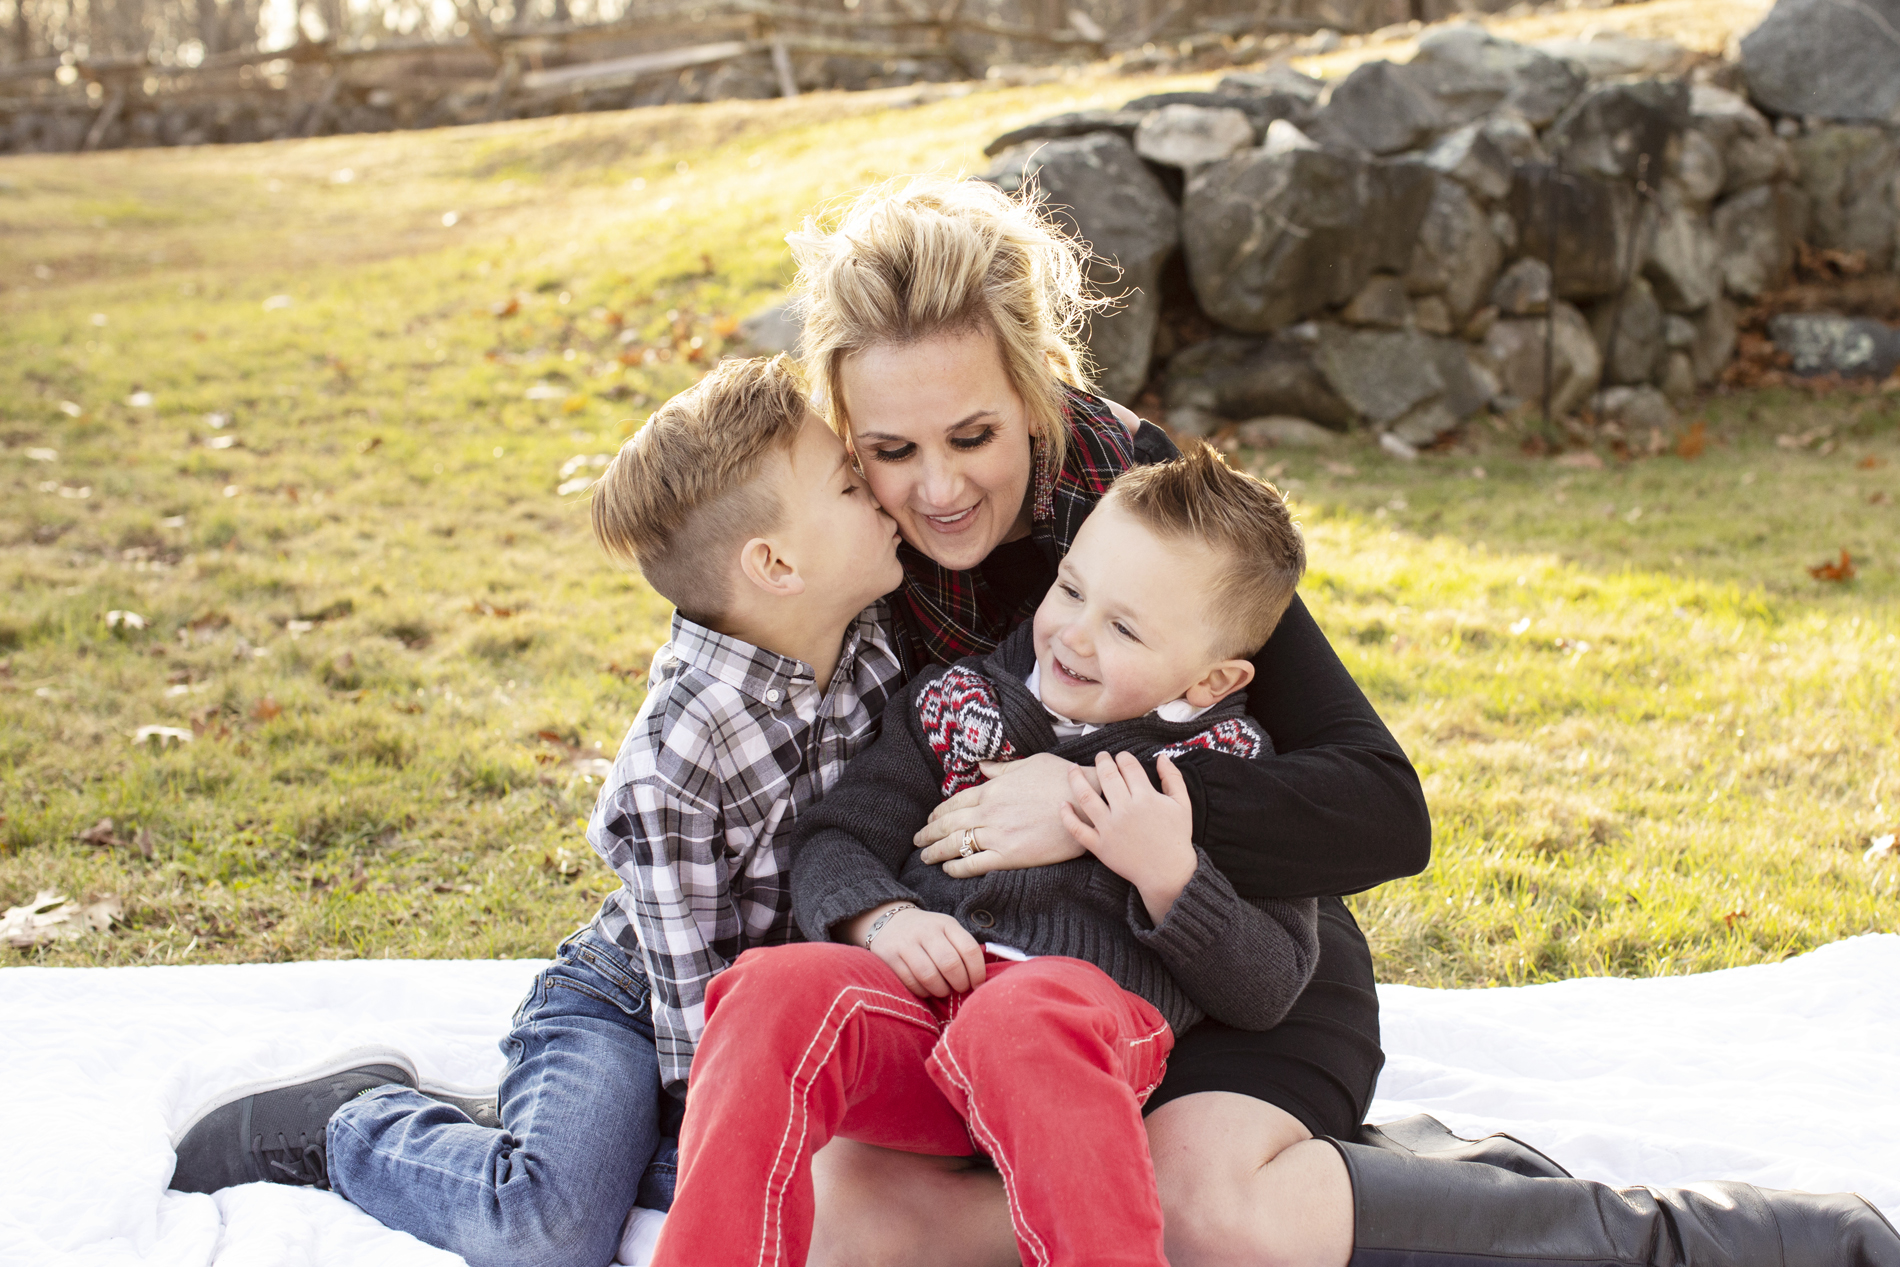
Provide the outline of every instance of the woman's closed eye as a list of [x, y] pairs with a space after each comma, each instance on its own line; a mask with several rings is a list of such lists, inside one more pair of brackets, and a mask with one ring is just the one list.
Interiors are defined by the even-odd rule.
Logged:
[[[980, 433], [950, 438], [949, 445], [958, 452], [971, 452], [981, 448], [992, 442], [997, 437], [997, 427], [986, 427]], [[887, 463], [899, 463], [907, 460], [917, 452], [916, 443], [905, 443], [900, 445], [884, 448], [873, 448], [870, 453], [876, 461]]]

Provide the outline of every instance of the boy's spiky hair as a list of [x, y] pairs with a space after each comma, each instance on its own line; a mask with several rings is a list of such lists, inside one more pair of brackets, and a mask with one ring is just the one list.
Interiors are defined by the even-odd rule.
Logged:
[[1270, 485], [1231, 467], [1204, 442], [1190, 440], [1177, 460], [1137, 467], [1120, 476], [1105, 498], [1165, 539], [1197, 542], [1223, 556], [1210, 597], [1209, 617], [1217, 630], [1216, 649], [1220, 655], [1249, 659], [1267, 641], [1290, 602], [1306, 565], [1303, 537], [1281, 494]]
[[791, 449], [810, 410], [803, 384], [792, 361], [783, 356], [722, 362], [697, 384], [668, 400], [620, 450], [592, 490], [591, 521], [598, 541], [611, 557], [637, 565], [651, 587], [691, 619], [711, 625], [723, 616], [731, 600], [732, 553], [745, 539], [778, 526], [783, 508], [773, 489], [758, 477], [769, 455]]

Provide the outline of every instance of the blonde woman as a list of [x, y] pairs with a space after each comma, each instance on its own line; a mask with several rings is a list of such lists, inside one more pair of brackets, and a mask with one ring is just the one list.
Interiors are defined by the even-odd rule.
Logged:
[[[1255, 662], [1248, 706], [1281, 754], [1269, 763], [1204, 751], [1179, 762], [1195, 804], [1195, 839], [1243, 897], [1320, 898], [1320, 955], [1316, 974], [1282, 1025], [1257, 1033], [1205, 1021], [1179, 1037], [1164, 1080], [1146, 1104], [1149, 1145], [1166, 1220], [1166, 1256], [1176, 1266], [1278, 1264], [1372, 1267], [1412, 1250], [1411, 1264], [1574, 1262], [1741, 1264], [1720, 1246], [1773, 1243], [1777, 1215], [1788, 1262], [1900, 1265], [1900, 1242], [1866, 1203], [1722, 1186], [1725, 1191], [1621, 1192], [1571, 1179], [1530, 1178], [1488, 1165], [1421, 1158], [1354, 1144], [1382, 1062], [1370, 949], [1340, 897], [1422, 869], [1430, 856], [1430, 820], [1414, 769], [1297, 597]], [[1177, 455], [1165, 433], [1091, 394], [1080, 332], [1102, 302], [1085, 288], [1083, 246], [1064, 235], [1030, 198], [1017, 200], [984, 183], [917, 179], [867, 191], [828, 224], [809, 223], [791, 237], [806, 320], [802, 353], [831, 423], [850, 445], [878, 502], [900, 525], [905, 584], [893, 597], [912, 669], [990, 650], [1037, 607], [1076, 532], [1110, 482], [1127, 467]], [[849, 1267], [994, 1265], [1017, 1262], [1004, 1181], [976, 1157], [931, 1158], [838, 1139], [818, 1155], [815, 1263]], [[988, 780], [945, 801], [915, 838], [924, 860], [960, 877], [1064, 861], [1083, 853], [1059, 819], [1074, 767], [1048, 754], [985, 768]]]

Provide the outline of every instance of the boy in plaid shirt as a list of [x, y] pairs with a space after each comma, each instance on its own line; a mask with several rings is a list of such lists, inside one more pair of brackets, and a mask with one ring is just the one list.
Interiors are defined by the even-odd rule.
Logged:
[[173, 1187], [198, 1192], [261, 1179], [332, 1187], [382, 1221], [483, 1265], [609, 1263], [631, 1207], [671, 1202], [671, 1155], [656, 1161], [667, 1122], [676, 1122], [711, 979], [748, 948], [792, 941], [788, 828], [869, 741], [903, 674], [881, 598], [901, 583], [895, 525], [870, 496], [840, 440], [810, 410], [795, 373], [784, 358], [727, 363], [661, 408], [607, 469], [593, 495], [594, 531], [609, 554], [638, 563], [650, 586], [676, 605], [670, 640], [655, 654], [646, 698], [599, 797], [586, 834], [623, 883], [539, 976], [502, 1045], [509, 1058], [492, 1116], [452, 1097], [417, 1090], [415, 1070], [400, 1052], [361, 1049], [289, 1079], [242, 1089], [201, 1111], [180, 1138]]

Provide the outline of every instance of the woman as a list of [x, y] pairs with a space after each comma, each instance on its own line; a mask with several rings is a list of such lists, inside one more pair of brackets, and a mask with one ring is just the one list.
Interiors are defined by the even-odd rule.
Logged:
[[[1697, 1192], [1636, 1198], [1581, 1181], [1524, 1178], [1486, 1165], [1420, 1159], [1352, 1144], [1382, 1063], [1370, 949], [1339, 896], [1424, 868], [1431, 833], [1422, 791], [1412, 767], [1297, 598], [1257, 660], [1248, 705], [1283, 755], [1268, 765], [1202, 752], [1181, 763], [1195, 801], [1196, 838], [1244, 896], [1321, 897], [1320, 968], [1283, 1025], [1259, 1034], [1205, 1022], [1181, 1036], [1147, 1112], [1150, 1146], [1167, 1221], [1167, 1253], [1174, 1264], [1372, 1264], [1385, 1248], [1530, 1261], [1598, 1257], [1617, 1262], [1729, 1262], [1723, 1257], [1631, 1258], [1629, 1244], [1669, 1245], [1662, 1223], [1724, 1239], [1775, 1234], [1773, 1216], [1753, 1188], [1723, 1204]], [[855, 201], [832, 231], [810, 224], [791, 238], [807, 310], [803, 353], [833, 424], [851, 445], [876, 497], [901, 528], [906, 582], [894, 599], [914, 662], [948, 662], [992, 647], [1036, 606], [1083, 518], [1121, 470], [1175, 454], [1163, 432], [1086, 393], [1077, 335], [1098, 301], [1085, 292], [1082, 249], [1051, 226], [1034, 206], [981, 183], [921, 180], [877, 188]], [[817, 1263], [1007, 1264], [1017, 1262], [1001, 1180], [969, 1159], [927, 1158], [839, 1140], [819, 1155]], [[946, 801], [916, 838], [924, 859], [960, 876], [1057, 862], [1082, 853], [1058, 822], [1073, 769], [1056, 757], [1041, 756], [989, 770], [992, 780]], [[1800, 1208], [1776, 1196], [1784, 1236], [1791, 1222], [1872, 1237], [1886, 1226], [1862, 1202]]]

